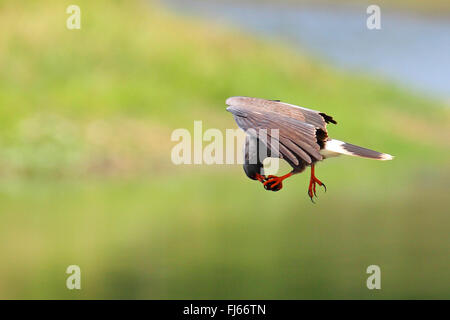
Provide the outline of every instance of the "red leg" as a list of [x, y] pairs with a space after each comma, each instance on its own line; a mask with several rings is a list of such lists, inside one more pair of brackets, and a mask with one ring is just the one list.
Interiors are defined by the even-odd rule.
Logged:
[[326, 193], [326, 188], [325, 184], [321, 182], [318, 178], [315, 177], [315, 167], [313, 163], [311, 166], [311, 174], [309, 186], [308, 190], [308, 194], [312, 202], [314, 202], [313, 197], [314, 196], [316, 196], [317, 198], [316, 191], [316, 183], [320, 185], [318, 186], [323, 186]]
[[266, 180], [266, 177], [263, 175], [259, 175], [261, 174], [256, 173], [256, 179], [262, 183]]

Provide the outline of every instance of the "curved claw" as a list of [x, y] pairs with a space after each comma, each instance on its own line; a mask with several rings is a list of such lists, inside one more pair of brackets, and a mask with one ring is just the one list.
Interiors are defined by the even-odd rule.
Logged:
[[327, 189], [324, 183], [323, 183], [317, 179], [314, 179], [314, 178], [310, 181], [310, 185], [308, 189], [308, 195], [313, 203], [315, 203], [313, 199], [314, 195], [317, 199], [318, 197], [316, 191], [316, 184], [319, 184], [319, 186], [323, 186], [326, 193]]
[[266, 190], [277, 191], [281, 190], [283, 186], [282, 183], [285, 179], [295, 174], [294, 172], [291, 172], [287, 174], [280, 177], [275, 176], [271, 175], [268, 176], [263, 183], [264, 187]]
[[282, 183], [282, 180], [278, 178], [272, 178], [267, 180], [262, 184], [265, 186], [269, 184], [273, 187], [277, 185]]
[[314, 170], [315, 167], [313, 163], [311, 166], [311, 174], [309, 186], [308, 190], [308, 194], [311, 199], [311, 200], [314, 204], [313, 198], [313, 194], [316, 198], [317, 197], [316, 190], [316, 184], [319, 184], [319, 186], [323, 186], [326, 193], [327, 189], [325, 185], [325, 184], [315, 177]]
[[264, 182], [263, 185], [266, 190], [274, 191], [274, 192], [278, 191], [282, 189], [282, 183], [279, 179], [275, 179], [273, 178]]
[[310, 198], [311, 201], [313, 201], [311, 202], [315, 204], [315, 202], [313, 198], [313, 194], [312, 194], [311, 190], [308, 190], [308, 194]]

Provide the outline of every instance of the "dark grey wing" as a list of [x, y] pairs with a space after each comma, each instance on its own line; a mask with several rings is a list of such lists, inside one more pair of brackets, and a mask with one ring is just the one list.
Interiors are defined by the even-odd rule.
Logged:
[[320, 147], [317, 142], [316, 131], [316, 126], [284, 115], [280, 115], [273, 112], [268, 112], [243, 109], [235, 106], [231, 106], [226, 109], [233, 114], [236, 122], [240, 128], [244, 130], [247, 134], [258, 135], [258, 139], [265, 143], [270, 150], [273, 157], [277, 156], [278, 149], [278, 157], [284, 159], [294, 166], [299, 166], [302, 162], [311, 163], [322, 159], [320, 152]]
[[240, 110], [240, 114], [248, 111], [252, 112], [256, 111], [263, 112], [271, 112], [297, 120], [308, 123], [320, 129], [326, 133], [327, 132], [326, 127], [327, 123], [332, 123], [336, 124], [336, 121], [330, 116], [322, 112], [286, 103], [276, 100], [269, 100], [257, 98], [245, 97], [232, 97], [227, 99], [226, 104], [234, 107]]

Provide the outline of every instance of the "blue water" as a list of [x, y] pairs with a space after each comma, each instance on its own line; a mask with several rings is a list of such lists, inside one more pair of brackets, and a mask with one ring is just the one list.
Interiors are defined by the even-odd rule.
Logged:
[[381, 30], [369, 30], [366, 25], [367, 15], [366, 11], [367, 5], [347, 7], [337, 6], [329, 7], [294, 4], [263, 4], [257, 1], [245, 3], [221, 1], [181, 0], [163, 0], [169, 7], [184, 14], [199, 16], [217, 23], [228, 24], [236, 29], [266, 37], [280, 38], [292, 46], [296, 47], [335, 66], [345, 69], [355, 70], [386, 78], [415, 91], [448, 101], [450, 97], [450, 19], [434, 19], [417, 15], [388, 12], [381, 8]]

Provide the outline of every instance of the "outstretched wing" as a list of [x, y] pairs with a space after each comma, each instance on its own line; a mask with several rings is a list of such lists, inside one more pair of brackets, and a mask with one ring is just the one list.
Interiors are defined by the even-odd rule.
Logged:
[[[311, 163], [322, 159], [320, 152], [321, 146], [318, 142], [317, 131], [321, 130], [321, 135], [320, 139], [326, 139], [326, 122], [335, 122], [330, 116], [322, 116], [320, 112], [275, 101], [254, 98], [240, 97], [234, 97], [228, 99], [226, 103], [230, 106], [226, 109], [232, 113], [238, 126], [249, 134], [257, 134], [259, 139], [267, 145], [273, 157], [278, 150], [278, 157], [284, 159], [294, 166], [298, 166], [302, 162]], [[273, 133], [278, 131], [278, 137]]]
[[277, 114], [282, 115], [304, 122], [308, 123], [326, 132], [326, 127], [327, 123], [331, 123], [336, 124], [337, 122], [330, 116], [322, 112], [298, 106], [282, 102], [279, 100], [269, 100], [257, 98], [245, 97], [232, 97], [227, 99], [226, 103], [227, 105], [236, 107], [244, 111], [253, 110], [263, 112], [273, 112]]

